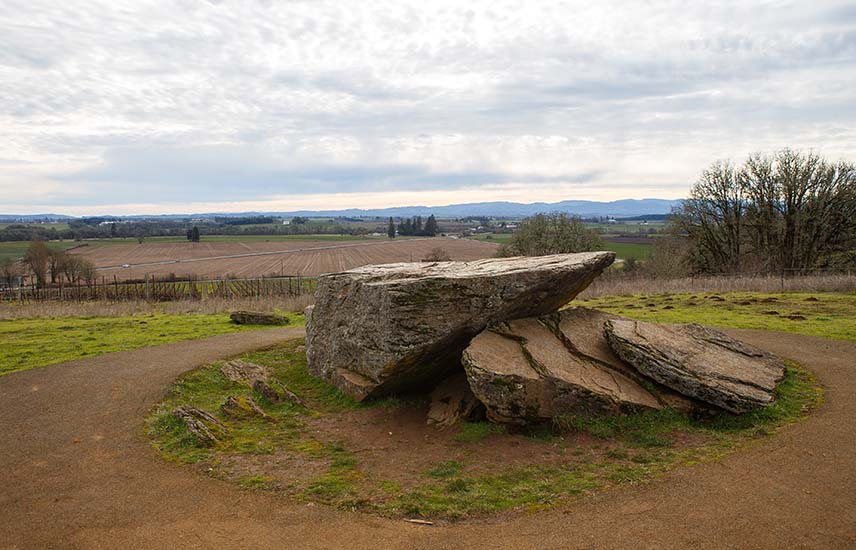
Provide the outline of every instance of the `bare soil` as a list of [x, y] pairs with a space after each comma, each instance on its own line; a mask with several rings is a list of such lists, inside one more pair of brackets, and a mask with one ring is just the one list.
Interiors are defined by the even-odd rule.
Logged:
[[[99, 276], [116, 277], [121, 280], [142, 278], [147, 275], [196, 275], [203, 278], [219, 278], [230, 276], [248, 278], [274, 274], [309, 276], [350, 269], [365, 265], [423, 260], [435, 248], [443, 248], [453, 260], [473, 260], [495, 256], [499, 245], [467, 239], [435, 238], [414, 239], [306, 242], [301, 241], [241, 242], [155, 243], [83, 247], [73, 252], [91, 260], [99, 270]], [[131, 267], [122, 268], [125, 263]]]
[[177, 465], [163, 462], [144, 436], [143, 417], [180, 373], [217, 359], [302, 335], [299, 328], [241, 333], [115, 354], [0, 377], [0, 510], [0, 548], [497, 548], [852, 548], [856, 543], [856, 345], [852, 343], [779, 333], [727, 331], [735, 336], [796, 361], [814, 372], [827, 389], [826, 403], [811, 417], [720, 461], [672, 471], [651, 483], [625, 487], [580, 500], [561, 510], [448, 525], [424, 526], [298, 503], [269, 492], [241, 490], [227, 482], [205, 478]]

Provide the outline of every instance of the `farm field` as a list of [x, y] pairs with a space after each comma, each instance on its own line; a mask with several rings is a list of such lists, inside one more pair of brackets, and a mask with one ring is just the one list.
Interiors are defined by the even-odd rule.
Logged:
[[[604, 237], [605, 243], [605, 249], [615, 252], [618, 258], [625, 259], [631, 257], [641, 260], [648, 258], [651, 251], [651, 244], [646, 244], [644, 241], [649, 239], [631, 237], [631, 238], [614, 237], [616, 238]], [[512, 235], [507, 233], [499, 234], [478, 234], [471, 237], [472, 240], [502, 244], [510, 242]]]
[[367, 265], [421, 260], [435, 248], [442, 248], [455, 260], [472, 260], [491, 257], [496, 253], [499, 245], [464, 239], [451, 239], [435, 238], [389, 240], [385, 238], [352, 242], [329, 242], [285, 240], [279, 241], [265, 241], [219, 242], [206, 240], [198, 243], [183, 242], [169, 243], [164, 242], [105, 246], [93, 246], [78, 248], [74, 252], [92, 261], [99, 270], [99, 275], [122, 279], [139, 279], [146, 276], [195, 275], [203, 278], [242, 277], [255, 277], [272, 274], [311, 276]]
[[[14, 241], [10, 242], [0, 242], [0, 261], [7, 259], [17, 260], [23, 257], [30, 243], [29, 241]], [[66, 250], [77, 246], [82, 243], [70, 241], [54, 241], [45, 243], [51, 248]]]
[[[262, 242], [287, 242], [291, 241], [310, 242], [325, 242], [385, 240], [386, 236], [381, 237], [346, 235], [316, 234], [306, 235], [203, 235], [203, 242], [207, 243]], [[93, 239], [54, 241], [45, 242], [50, 247], [66, 250], [74, 247], [87, 246], [95, 247], [138, 244], [136, 238], [128, 237], [127, 238]], [[22, 258], [31, 241], [11, 241], [9, 242], [0, 242], [0, 260], [7, 258], [15, 260]], [[185, 236], [163, 236], [161, 237], [146, 237], [143, 244], [172, 243], [188, 243]], [[410, 237], [397, 237], [404, 240]]]

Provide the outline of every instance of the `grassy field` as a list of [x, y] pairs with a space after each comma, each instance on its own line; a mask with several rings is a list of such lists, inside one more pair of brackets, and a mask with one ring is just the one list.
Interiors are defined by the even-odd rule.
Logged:
[[[231, 323], [227, 314], [187, 314], [183, 315], [150, 313], [142, 315], [82, 318], [76, 317], [4, 320], [0, 322], [0, 376], [14, 372], [97, 355], [192, 339], [203, 338], [221, 334], [268, 327], [242, 326]], [[291, 314], [293, 323], [303, 323], [302, 315]]]
[[[8, 258], [13, 260], [17, 260], [23, 257], [30, 243], [29, 241], [13, 241], [11, 242], [0, 242], [0, 260]], [[72, 241], [64, 241], [60, 242], [50, 242], [46, 243], [49, 247], [64, 250], [71, 248], [80, 244]]]
[[[605, 238], [605, 249], [615, 252], [618, 258], [625, 259], [629, 257], [633, 257], [639, 260], [647, 259], [651, 251], [651, 245], [644, 244], [624, 243], [611, 242]], [[488, 234], [476, 234], [469, 238], [476, 240], [501, 244], [505, 244], [511, 241], [512, 234]]]
[[645, 321], [672, 323], [687, 323], [694, 322], [716, 327], [772, 330], [800, 334], [856, 341], [856, 294], [818, 293], [790, 293], [778, 294], [742, 292], [738, 293], [662, 294], [606, 297], [588, 300], [574, 300], [573, 305], [581, 305]]
[[[308, 374], [301, 342], [291, 342], [272, 349], [246, 354], [243, 359], [272, 368], [274, 378], [300, 395], [309, 407], [269, 402], [248, 387], [225, 380], [216, 364], [193, 371], [178, 381], [167, 399], [154, 409], [147, 423], [153, 442], [169, 460], [203, 464], [211, 474], [252, 489], [275, 490], [301, 500], [319, 502], [350, 510], [359, 509], [387, 516], [459, 519], [512, 511], [530, 512], [553, 507], [587, 494], [625, 484], [643, 482], [673, 468], [716, 459], [801, 418], [821, 402], [822, 393], [809, 373], [789, 362], [785, 380], [779, 385], [775, 405], [740, 416], [723, 413], [691, 418], [670, 409], [621, 417], [559, 417], [553, 424], [520, 432], [487, 423], [463, 423], [452, 429], [426, 432], [423, 403], [390, 399], [375, 403], [358, 403]], [[581, 302], [585, 305], [646, 320], [685, 322], [692, 321], [724, 327], [764, 328], [856, 341], [856, 295], [740, 294], [731, 295], [629, 296]], [[192, 404], [218, 416], [227, 427], [214, 447], [202, 447], [169, 412], [179, 404]], [[218, 407], [229, 394], [255, 399], [272, 420], [226, 418]], [[382, 449], [380, 460], [373, 460], [364, 434], [402, 437], [411, 430], [413, 444], [390, 444]], [[420, 442], [430, 438], [431, 445], [424, 448]], [[436, 458], [425, 464], [426, 454]], [[414, 418], [409, 426], [402, 418]]]

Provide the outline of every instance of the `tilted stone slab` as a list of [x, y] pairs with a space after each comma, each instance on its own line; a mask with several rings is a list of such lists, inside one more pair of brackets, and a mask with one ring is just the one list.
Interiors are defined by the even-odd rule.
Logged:
[[[611, 353], [598, 351], [597, 338], [603, 339], [603, 319], [580, 308], [542, 317], [514, 320], [496, 325], [478, 335], [464, 351], [462, 360], [472, 391], [487, 409], [489, 418], [499, 422], [521, 424], [540, 421], [568, 414], [591, 416], [605, 414], [621, 414], [662, 408], [664, 404], [653, 394], [632, 378], [611, 363], [621, 363]], [[579, 348], [563, 334], [562, 330], [578, 335]]]
[[612, 251], [532, 257], [488, 259], [470, 262], [406, 263], [363, 267], [349, 271], [321, 276], [318, 281], [315, 306], [307, 314], [307, 352], [309, 372], [330, 381], [359, 400], [390, 393], [430, 389], [460, 363], [460, 355], [471, 339], [488, 325], [510, 319], [537, 316], [556, 310], [574, 298], [615, 259]]
[[782, 360], [771, 354], [732, 338], [716, 330], [694, 324], [682, 325], [659, 324], [623, 319], [606, 322], [606, 335], [611, 346], [618, 355], [646, 376], [683, 394], [717, 406], [734, 413], [742, 413], [773, 403], [775, 387], [784, 378], [785, 368]]

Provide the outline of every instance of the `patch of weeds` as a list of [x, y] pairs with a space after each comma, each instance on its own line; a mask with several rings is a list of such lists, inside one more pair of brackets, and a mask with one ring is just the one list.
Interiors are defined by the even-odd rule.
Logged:
[[275, 479], [262, 475], [256, 475], [254, 476], [241, 478], [238, 483], [242, 487], [246, 489], [262, 489], [269, 488], [274, 483]]
[[378, 510], [388, 514], [428, 517], [460, 518], [521, 508], [533, 510], [549, 507], [570, 497], [598, 487], [600, 483], [594, 474], [576, 468], [548, 467], [530, 467], [493, 475], [454, 479], [441, 484], [425, 484], [380, 505]]
[[550, 442], [557, 438], [557, 436], [550, 425], [537, 425], [525, 430], [523, 433], [529, 440], [540, 442]]
[[457, 441], [470, 443], [480, 441], [494, 434], [504, 433], [506, 429], [504, 426], [487, 422], [461, 422], [458, 431], [454, 438]]
[[438, 464], [425, 472], [426, 476], [437, 479], [444, 479], [456, 476], [462, 471], [462, 464], [459, 462], [450, 460]]
[[605, 453], [606, 457], [616, 460], [624, 460], [629, 457], [628, 453], [622, 449], [611, 449]]

